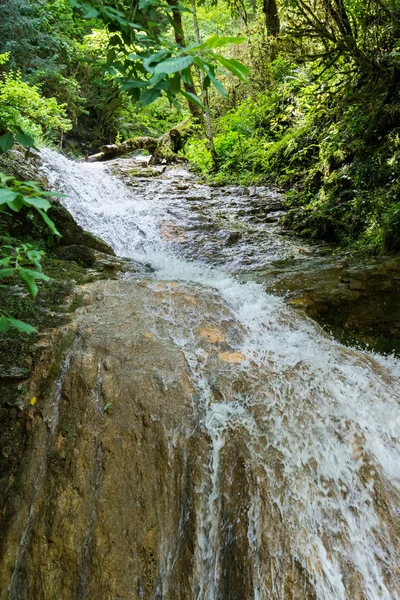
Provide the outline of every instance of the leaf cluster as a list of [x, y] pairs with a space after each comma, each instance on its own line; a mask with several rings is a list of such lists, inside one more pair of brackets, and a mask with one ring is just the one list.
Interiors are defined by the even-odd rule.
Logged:
[[215, 51], [230, 44], [242, 44], [246, 38], [214, 35], [201, 43], [186, 47], [179, 47], [160, 33], [159, 23], [164, 17], [173, 29], [177, 27], [171, 15], [173, 11], [187, 11], [183, 6], [155, 0], [145, 0], [135, 3], [133, 7], [122, 10], [108, 4], [92, 3], [80, 0], [69, 0], [74, 7], [80, 8], [84, 17], [101, 19], [111, 33], [107, 58], [107, 69], [115, 76], [123, 91], [127, 92], [134, 102], [139, 102], [141, 106], [148, 106], [164, 93], [171, 103], [179, 107], [176, 99], [179, 95], [203, 108], [202, 101], [192, 92], [185, 90], [185, 84], [191, 84], [190, 68], [194, 65], [204, 73], [204, 90], [211, 84], [222, 94], [226, 96], [226, 91], [216, 75], [218, 65], [245, 82], [249, 71], [246, 66], [234, 59], [225, 58]]
[[[3, 288], [19, 279], [27, 289], [31, 297], [35, 298], [38, 292], [37, 280], [48, 281], [49, 277], [42, 272], [41, 260], [45, 253], [30, 244], [23, 243], [17, 246], [5, 243], [0, 249], [0, 280], [8, 282], [0, 284]], [[52, 204], [46, 199], [50, 196], [62, 196], [62, 194], [43, 191], [35, 181], [21, 182], [0, 172], [0, 213], [18, 213], [23, 209], [34, 209], [41, 217], [53, 235], [61, 236], [53, 222], [46, 213]], [[31, 326], [16, 319], [12, 315], [1, 313], [0, 318], [0, 332], [6, 332], [10, 327], [14, 327], [23, 332], [30, 333], [37, 331]]]

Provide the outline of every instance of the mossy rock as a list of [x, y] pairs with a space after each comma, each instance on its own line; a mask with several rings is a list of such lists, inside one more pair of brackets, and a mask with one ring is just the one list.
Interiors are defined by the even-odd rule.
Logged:
[[63, 259], [67, 261], [74, 261], [81, 265], [85, 267], [93, 267], [96, 261], [95, 253], [92, 248], [82, 245], [72, 245], [68, 246], [61, 246], [56, 249], [56, 255]]
[[115, 253], [111, 246], [96, 236], [86, 231], [80, 226], [76, 222], [68, 210], [57, 201], [55, 201], [48, 212], [49, 217], [52, 219], [62, 236], [59, 243], [64, 246], [76, 245], [83, 246], [102, 252], [109, 255], [115, 255]]

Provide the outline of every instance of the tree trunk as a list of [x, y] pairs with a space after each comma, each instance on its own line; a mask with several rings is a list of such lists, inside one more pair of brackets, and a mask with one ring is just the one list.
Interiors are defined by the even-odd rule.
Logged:
[[280, 31], [280, 21], [279, 17], [277, 4], [276, 0], [263, 0], [263, 11], [265, 15], [266, 25], [268, 35], [273, 37], [277, 37]]
[[[207, 136], [209, 144], [210, 151], [215, 170], [219, 169], [218, 158], [215, 149], [212, 130], [210, 110], [209, 108], [208, 95], [207, 89], [204, 88], [204, 73], [200, 68], [200, 82], [201, 86], [203, 103], [205, 107], [205, 116]], [[196, 5], [195, 0], [192, 0], [192, 6], [193, 20], [196, 40], [197, 44], [201, 43], [200, 33], [198, 24], [197, 15]]]
[[[181, 47], [186, 47], [186, 42], [183, 27], [181, 13], [179, 9], [173, 9], [179, 3], [178, 0], [167, 0], [168, 5], [172, 8], [172, 17], [175, 24], [174, 31], [176, 44]], [[199, 123], [203, 123], [203, 115], [200, 107], [188, 99], [188, 104], [190, 112], [195, 121]], [[186, 92], [197, 95], [192, 75], [189, 67], [189, 82], [183, 82], [184, 87]]]

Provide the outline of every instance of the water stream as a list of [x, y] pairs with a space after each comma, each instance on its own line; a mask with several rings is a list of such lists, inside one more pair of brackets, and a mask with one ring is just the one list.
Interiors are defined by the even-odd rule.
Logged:
[[[52, 151], [44, 150], [45, 170], [52, 186], [68, 194], [63, 202], [81, 226], [111, 243], [117, 254], [152, 266], [154, 282], [180, 281], [189, 286], [206, 286], [228, 305], [242, 333], [237, 354], [228, 359], [236, 365], [231, 397], [216, 396], [204, 363], [199, 358], [194, 336], [175, 312], [163, 308], [162, 319], [169, 319], [176, 331], [174, 341], [183, 351], [197, 387], [199, 427], [208, 435], [209, 447], [196, 517], [192, 598], [198, 600], [227, 600], [240, 597], [228, 591], [224, 583], [229, 535], [224, 526], [225, 514], [237, 505], [239, 535], [245, 517], [247, 556], [242, 579], [248, 581], [244, 598], [284, 600], [289, 597], [288, 573], [305, 572], [303, 597], [321, 600], [392, 600], [400, 598], [400, 555], [399, 546], [400, 502], [400, 363], [396, 359], [346, 349], [324, 333], [310, 321], [293, 313], [279, 298], [266, 294], [260, 285], [235, 280], [236, 272], [262, 266], [274, 259], [308, 255], [311, 250], [281, 234], [276, 217], [280, 196], [264, 187], [250, 191], [250, 195], [237, 188], [214, 189], [201, 184], [186, 169], [174, 168], [153, 179], [138, 178], [129, 186], [110, 173], [110, 166], [103, 163], [74, 163]], [[228, 471], [225, 454], [233, 440], [241, 446], [248, 460], [243, 472], [246, 479], [246, 494], [237, 484], [238, 473]], [[153, 598], [166, 598], [173, 555], [164, 558], [163, 584]], [[229, 490], [236, 490], [237, 500], [229, 498]], [[268, 378], [261, 374], [268, 364]], [[242, 566], [243, 557], [233, 557]], [[268, 480], [268, 498], [264, 490]]]

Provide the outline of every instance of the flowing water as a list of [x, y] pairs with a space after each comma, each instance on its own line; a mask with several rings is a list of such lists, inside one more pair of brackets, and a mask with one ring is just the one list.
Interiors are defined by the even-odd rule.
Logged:
[[[196, 383], [196, 427], [206, 435], [209, 450], [204, 457], [204, 472], [196, 492], [197, 500], [192, 557], [193, 573], [188, 597], [198, 600], [316, 598], [320, 600], [400, 599], [400, 444], [400, 363], [395, 359], [346, 349], [323, 333], [317, 326], [287, 309], [281, 299], [266, 294], [260, 285], [235, 281], [235, 273], [264, 265], [273, 260], [310, 253], [308, 249], [281, 234], [276, 217], [280, 202], [278, 194], [260, 187], [246, 195], [238, 188], [214, 189], [201, 184], [185, 169], [174, 168], [153, 179], [138, 178], [129, 186], [110, 173], [109, 165], [74, 163], [49, 150], [44, 150], [45, 170], [53, 187], [68, 194], [63, 202], [81, 226], [111, 243], [117, 254], [152, 266], [147, 285], [164, 286], [179, 280], [190, 295], [196, 289], [205, 289], [230, 308], [241, 338], [234, 353], [227, 353], [225, 367], [211, 377], [207, 361], [198, 359], [202, 351], [193, 332], [199, 316], [181, 314], [168, 303], [154, 313], [154, 322], [169, 321], [174, 342], [182, 351]], [[169, 579], [176, 562], [178, 542], [160, 541], [159, 579], [153, 598], [175, 598]], [[230, 469], [229, 453], [233, 447], [242, 449], [243, 466]], [[225, 582], [230, 562], [236, 570], [236, 589]], [[217, 376], [227, 381], [217, 392], [211, 381]], [[183, 512], [176, 537], [184, 536], [185, 516]], [[209, 340], [222, 334], [219, 328], [208, 332]], [[170, 451], [175, 449], [174, 432], [170, 432]], [[99, 369], [94, 395], [102, 382]], [[88, 585], [83, 572], [81, 589]], [[92, 546], [89, 538], [85, 552]]]

